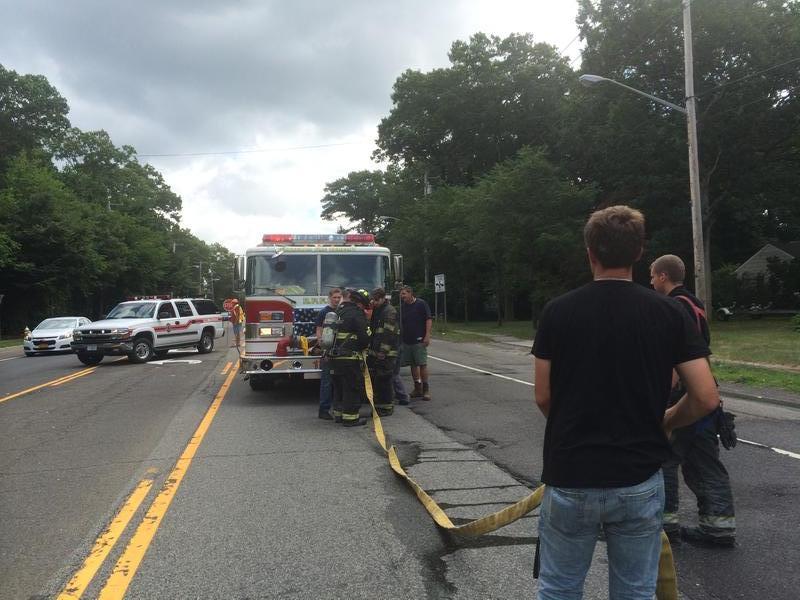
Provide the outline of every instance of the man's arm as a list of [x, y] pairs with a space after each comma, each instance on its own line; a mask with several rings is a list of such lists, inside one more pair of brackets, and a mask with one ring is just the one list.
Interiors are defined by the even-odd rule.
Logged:
[[425, 335], [422, 341], [423, 345], [427, 347], [430, 343], [430, 339], [432, 326], [432, 320], [429, 316], [426, 321], [426, 330]]
[[534, 376], [535, 386], [535, 401], [538, 408], [547, 419], [549, 415], [551, 400], [550, 373], [551, 365], [551, 361], [539, 358], [535, 358], [535, 372]]
[[676, 369], [688, 393], [665, 412], [663, 426], [668, 435], [673, 429], [692, 424], [719, 407], [720, 401], [717, 387], [706, 358], [699, 358], [676, 365]]

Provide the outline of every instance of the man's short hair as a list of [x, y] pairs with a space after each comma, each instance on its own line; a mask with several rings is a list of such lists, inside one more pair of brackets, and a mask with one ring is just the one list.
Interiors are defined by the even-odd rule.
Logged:
[[403, 287], [402, 285], [401, 291], [405, 291], [412, 295], [413, 296], [414, 295], [414, 291], [412, 287], [409, 285], [404, 285]]
[[386, 297], [386, 292], [384, 288], [380, 287], [373, 289], [370, 295], [371, 298], [377, 301], [379, 301]]
[[656, 259], [651, 265], [651, 271], [657, 275], [663, 273], [667, 276], [671, 283], [678, 284], [684, 284], [686, 270], [684, 262], [680, 257], [671, 254], [667, 254]]
[[342, 290], [339, 288], [333, 288], [329, 291], [328, 296], [328, 298], [332, 298], [334, 294], [342, 294]]
[[643, 214], [639, 211], [624, 205], [617, 205], [593, 212], [584, 228], [584, 238], [586, 245], [604, 268], [619, 268], [632, 266], [639, 258], [644, 244], [645, 232], [645, 222]]

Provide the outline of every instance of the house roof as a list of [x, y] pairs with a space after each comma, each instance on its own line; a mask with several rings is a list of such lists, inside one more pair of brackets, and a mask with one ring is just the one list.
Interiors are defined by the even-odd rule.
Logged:
[[[768, 259], [773, 258], [777, 258], [782, 261], [790, 261], [795, 258], [800, 257], [800, 241], [784, 244], [766, 244], [752, 256], [735, 270], [735, 274], [739, 277], [747, 276], [752, 277], [768, 274]], [[783, 246], [788, 246], [788, 249], [784, 249]]]

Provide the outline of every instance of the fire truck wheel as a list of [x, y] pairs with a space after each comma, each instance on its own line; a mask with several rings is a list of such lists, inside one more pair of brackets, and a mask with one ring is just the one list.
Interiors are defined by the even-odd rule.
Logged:
[[209, 330], [205, 330], [202, 334], [199, 344], [197, 346], [198, 351], [200, 354], [204, 354], [212, 352], [214, 348], [214, 333]]
[[80, 362], [88, 366], [93, 366], [99, 364], [103, 359], [103, 355], [94, 353], [84, 352], [78, 352], [77, 356]]
[[274, 385], [274, 379], [271, 377], [260, 375], [251, 375], [248, 381], [252, 390], [257, 391], [263, 391], [271, 389]]
[[133, 351], [128, 356], [130, 362], [139, 364], [144, 363], [152, 359], [154, 355], [152, 344], [149, 339], [142, 337], [136, 337], [133, 342]]

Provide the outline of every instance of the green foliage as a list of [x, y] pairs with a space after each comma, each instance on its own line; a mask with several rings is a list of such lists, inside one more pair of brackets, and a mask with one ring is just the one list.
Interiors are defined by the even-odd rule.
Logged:
[[181, 201], [152, 166], [139, 163], [134, 148], [115, 146], [105, 131], [87, 132], [69, 127], [67, 103], [42, 76], [20, 75], [0, 67], [0, 293], [5, 294], [2, 313], [4, 331], [20, 332], [25, 325], [32, 326], [45, 317], [69, 313], [96, 317], [127, 296], [136, 294], [213, 295], [218, 301], [232, 294], [232, 255], [219, 244], [209, 246], [179, 226]]
[[792, 326], [796, 332], [800, 332], [800, 314], [799, 314], [792, 317], [791, 322]]
[[[405, 255], [407, 280], [419, 287], [430, 286], [433, 272], [447, 274], [450, 313], [466, 319], [494, 312], [500, 320], [528, 314], [534, 319], [547, 299], [588, 279], [579, 226], [593, 208], [625, 203], [644, 210], [649, 237], [644, 256], [634, 272], [637, 281], [648, 282], [647, 265], [660, 254], [682, 255], [693, 279], [692, 243], [685, 116], [607, 83], [588, 90], [576, 84], [580, 72], [602, 75], [679, 104], [685, 103], [682, 3], [675, 0], [579, 0], [578, 23], [585, 46], [579, 72], [552, 47], [520, 34], [503, 39], [480, 34], [451, 45], [450, 66], [426, 72], [407, 70], [394, 83], [391, 112], [380, 122], [375, 158], [389, 162], [388, 172], [357, 172], [330, 185], [322, 205], [325, 217], [345, 217], [362, 226], [375, 226], [381, 240]], [[800, 240], [800, 204], [797, 200], [800, 135], [800, 73], [796, 61], [800, 38], [800, 3], [781, 0], [693, 0], [692, 7], [695, 84], [698, 100], [702, 198], [708, 274], [713, 273], [716, 305], [786, 299], [797, 290], [792, 269], [749, 290], [739, 285], [732, 271], [768, 241]], [[381, 223], [381, 214], [395, 218]]]
[[451, 67], [424, 73], [408, 70], [397, 79], [392, 96], [393, 106], [389, 116], [382, 120], [378, 129], [378, 157], [408, 167], [421, 166], [429, 170], [429, 176], [438, 184], [471, 184], [492, 169], [495, 164], [512, 157], [524, 146], [553, 146], [558, 138], [558, 114], [565, 93], [573, 84], [573, 74], [566, 60], [550, 45], [533, 43], [532, 36], [512, 35], [504, 39], [479, 33], [471, 37], [468, 42], [458, 41], [453, 44], [449, 55]]

